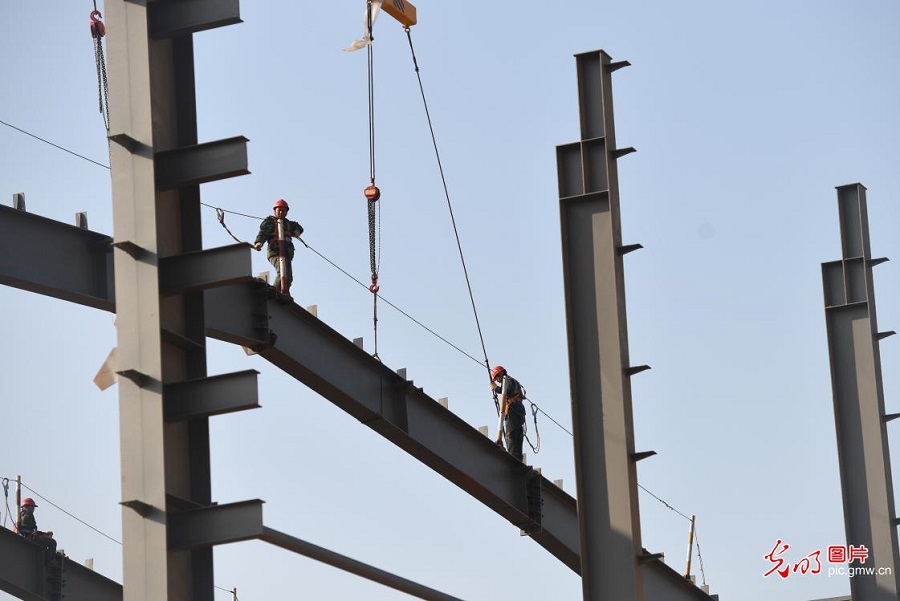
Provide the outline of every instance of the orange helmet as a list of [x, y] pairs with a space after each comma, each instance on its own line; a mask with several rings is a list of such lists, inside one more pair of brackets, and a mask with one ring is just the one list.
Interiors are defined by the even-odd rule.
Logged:
[[286, 212], [289, 210], [289, 206], [287, 202], [283, 199], [276, 200], [273, 206], [273, 210], [280, 207], [284, 208]]
[[23, 507], [28, 506], [37, 507], [37, 506], [33, 499], [29, 497], [27, 497], [22, 501], [22, 505]]
[[491, 371], [491, 380], [497, 380], [499, 376], [500, 376], [506, 373], [506, 369], [500, 365], [496, 365]]

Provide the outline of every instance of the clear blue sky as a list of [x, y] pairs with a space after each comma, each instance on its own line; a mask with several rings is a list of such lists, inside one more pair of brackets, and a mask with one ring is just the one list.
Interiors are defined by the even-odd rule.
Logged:
[[[873, 255], [900, 259], [900, 70], [900, 6], [888, 1], [641, 2], [491, 3], [420, 2], [414, 38], [491, 363], [503, 363], [544, 410], [571, 430], [554, 146], [579, 139], [574, 54], [601, 48], [633, 65], [613, 76], [618, 143], [639, 149], [619, 163], [624, 241], [646, 247], [625, 259], [631, 362], [654, 367], [633, 380], [637, 449], [659, 452], [639, 465], [639, 482], [684, 515], [696, 514], [706, 581], [724, 601], [804, 601], [849, 593], [849, 581], [823, 574], [764, 580], [765, 556], [779, 538], [791, 544], [788, 561], [845, 541], [819, 263], [841, 258], [834, 186], [855, 182], [867, 185]], [[220, 503], [262, 497], [267, 525], [462, 598], [578, 599], [580, 578], [505, 521], [298, 383], [236, 347], [209, 341], [209, 372], [259, 369], [262, 409], [212, 419], [213, 492]], [[202, 186], [202, 202], [253, 215], [266, 215], [275, 198], [287, 198], [311, 245], [360, 279], [368, 278], [368, 238], [363, 189], [368, 179], [365, 54], [340, 50], [362, 34], [363, 2], [243, 2], [243, 24], [195, 35], [200, 141], [246, 135], [252, 175]], [[1, 287], [4, 433], [0, 438], [0, 476], [20, 475], [37, 492], [114, 538], [120, 537], [117, 389], [99, 392], [90, 381], [116, 340], [112, 315]], [[477, 358], [481, 352], [404, 33], [383, 14], [376, 26], [376, 80], [383, 295]], [[5, 2], [0, 119], [108, 164], [88, 22], [91, 1]], [[67, 222], [86, 209], [92, 230], [112, 233], [109, 171], [0, 125], [0, 195], [25, 192], [30, 212]], [[216, 583], [247, 601], [280, 598], [408, 598], [400, 593], [255, 541], [216, 549]], [[494, 422], [494, 410], [479, 366], [383, 305], [379, 309], [379, 355], [476, 427]], [[313, 254], [299, 249], [294, 294], [301, 305], [318, 304], [320, 318], [349, 338], [363, 337], [372, 352], [371, 295]], [[95, 558], [95, 569], [119, 581], [122, 549], [39, 499], [38, 519], [73, 559]], [[683, 571], [688, 523], [642, 490], [640, 497], [643, 545]], [[541, 415], [542, 453], [528, 459], [575, 494], [571, 437]], [[900, 329], [900, 273], [895, 261], [875, 269], [880, 330]], [[888, 411], [898, 411], [900, 344], [893, 337], [881, 345]], [[205, 208], [204, 245], [211, 248], [233, 242]], [[233, 215], [226, 222], [244, 240], [256, 235], [257, 221]], [[261, 255], [254, 254], [256, 272], [270, 268]]]

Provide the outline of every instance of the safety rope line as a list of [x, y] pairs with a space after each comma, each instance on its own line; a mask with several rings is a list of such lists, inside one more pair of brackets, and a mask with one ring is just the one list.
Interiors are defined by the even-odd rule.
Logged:
[[102, 15], [97, 8], [96, 0], [93, 3], [94, 9], [90, 15], [91, 22], [90, 27], [91, 34], [94, 42], [95, 60], [97, 72], [98, 86], [98, 99], [99, 111], [103, 119], [107, 134], [110, 130], [108, 88], [107, 70], [102, 40], [105, 35], [105, 27], [101, 20]]
[[[408, 26], [403, 28], [407, 35], [415, 72], [417, 79], [432, 142], [446, 200], [455, 236], [475, 320], [484, 357], [484, 365], [491, 382], [490, 374], [491, 369], [481, 328], [468, 271], [462, 249], [445, 175], [440, 156], [433, 125], [426, 97], [418, 63], [411, 36], [411, 30]], [[499, 416], [499, 404], [495, 393], [494, 401]]]
[[697, 554], [699, 561], [702, 583], [706, 587], [706, 583], [704, 565], [702, 556], [700, 548], [700, 544], [698, 535], [698, 531], [695, 523], [694, 532], [694, 538], [697, 544]]
[[0, 120], [0, 124], [15, 130], [42, 142], [72, 155], [109, 170], [109, 166], [84, 156], [36, 135], [30, 132], [4, 121]]
[[[375, 294], [385, 303], [411, 321], [458, 352], [470, 359], [478, 365], [482, 365], [481, 361], [444, 337], [381, 295]], [[371, 291], [369, 286], [335, 263], [317, 250], [300, 237], [299, 241], [308, 249], [360, 286]], [[199, 202], [204, 206], [215, 210], [220, 223], [237, 242], [244, 243], [232, 234], [224, 224], [224, 213], [232, 214], [251, 219], [261, 220], [261, 217], [256, 216], [216, 207], [207, 203]], [[547, 413], [536, 403], [530, 399], [528, 399], [532, 406], [537, 408], [537, 411], [543, 414], [558, 427], [572, 437], [572, 432]], [[496, 409], [499, 416], [499, 403]], [[535, 420], [535, 428], [537, 431], [536, 418]]]
[[[22, 482], [21, 486], [29, 491], [35, 496], [77, 521], [121, 546], [122, 542], [103, 532], [72, 514], [58, 505], [54, 503]], [[8, 502], [8, 491], [10, 478], [4, 477], [1, 481], [7, 501], [7, 513], [11, 515]], [[235, 600], [237, 599], [236, 592], [236, 588], [229, 590], [217, 585], [213, 584], [215, 588], [233, 595]]]

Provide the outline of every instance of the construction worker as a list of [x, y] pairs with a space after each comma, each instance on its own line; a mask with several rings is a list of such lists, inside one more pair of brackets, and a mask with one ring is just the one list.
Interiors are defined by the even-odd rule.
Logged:
[[29, 497], [23, 500], [21, 506], [17, 526], [17, 530], [20, 535], [36, 542], [41, 545], [46, 549], [48, 557], [52, 557], [56, 553], [57, 543], [53, 537], [53, 532], [49, 531], [45, 532], [38, 530], [36, 520], [34, 516], [34, 511], [37, 506], [33, 499]]
[[[521, 461], [523, 460], [523, 450], [524, 428], [526, 417], [526, 411], [523, 404], [524, 391], [520, 383], [515, 379], [508, 375], [506, 370], [503, 366], [497, 365], [491, 371], [491, 381], [490, 385], [491, 391], [497, 394], [499, 388], [499, 408], [503, 417], [509, 454]], [[502, 444], [502, 434], [498, 431], [497, 445]]]
[[259, 232], [253, 245], [256, 250], [261, 250], [263, 242], [267, 242], [267, 259], [276, 268], [275, 290], [291, 299], [289, 291], [292, 283], [292, 271], [291, 264], [294, 254], [294, 248], [291, 238], [300, 236], [303, 232], [303, 228], [299, 223], [287, 219], [286, 216], [289, 210], [289, 205], [285, 200], [281, 199], [274, 202], [273, 209], [274, 215], [266, 217], [261, 223]]

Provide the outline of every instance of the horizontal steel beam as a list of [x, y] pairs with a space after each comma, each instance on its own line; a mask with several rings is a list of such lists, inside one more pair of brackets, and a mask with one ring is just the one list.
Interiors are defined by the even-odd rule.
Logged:
[[[46, 601], [44, 594], [46, 577], [44, 561], [44, 548], [4, 528], [0, 529], [0, 590], [27, 601]], [[62, 557], [63, 565], [64, 588], [66, 601], [122, 601], [122, 587], [117, 583], [83, 566]]]
[[148, 26], [151, 37], [156, 39], [181, 35], [185, 35], [214, 28], [240, 23], [239, 0], [158, 0], [148, 4]]
[[155, 153], [156, 185], [158, 189], [163, 190], [215, 181], [250, 173], [248, 168], [247, 145], [248, 139], [241, 136]]
[[251, 409], [259, 407], [257, 377], [259, 372], [254, 369], [166, 385], [164, 389], [165, 417], [167, 421], [183, 420]]
[[[518, 527], [528, 530], [534, 524], [529, 517], [527, 489], [532, 470], [517, 461], [464, 421], [303, 309], [266, 300], [270, 328], [275, 335], [273, 347], [259, 350], [261, 356], [315, 391], [451, 481]], [[579, 536], [575, 500], [548, 481], [542, 481], [541, 489], [543, 509], [542, 529], [531, 537], [575, 571], [579, 570]], [[241, 342], [252, 329], [252, 314], [259, 311], [260, 293], [254, 290], [254, 285], [236, 285], [207, 291], [205, 295], [207, 331], [226, 341]]]
[[181, 512], [169, 512], [167, 526], [169, 548], [174, 550], [204, 547], [261, 538], [263, 534], [262, 509], [263, 501], [257, 499], [222, 505], [218, 505]]
[[160, 294], [167, 295], [196, 291], [234, 283], [250, 281], [254, 279], [251, 275], [252, 266], [250, 245], [242, 243], [159, 259], [160, 275]]
[[112, 274], [113, 264], [112, 241], [110, 237], [9, 207], [0, 206], [0, 284], [6, 285], [109, 311], [113, 311], [114, 285]]

